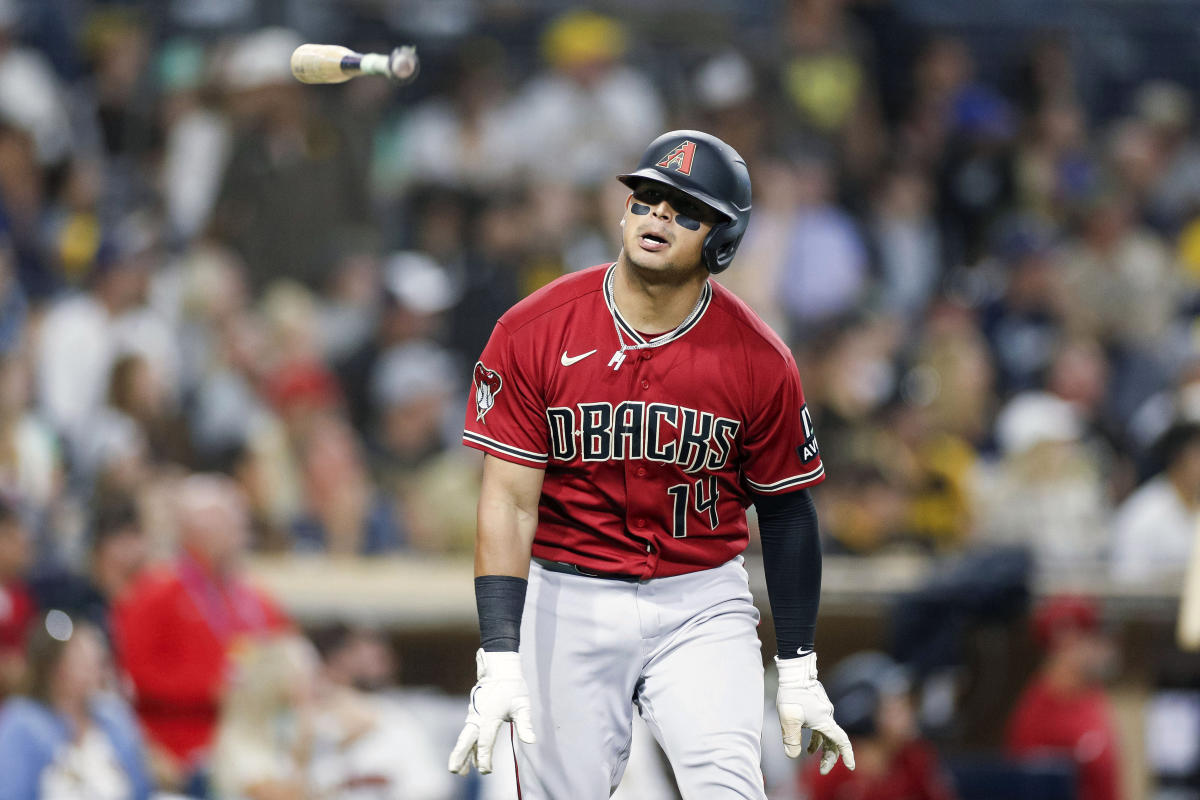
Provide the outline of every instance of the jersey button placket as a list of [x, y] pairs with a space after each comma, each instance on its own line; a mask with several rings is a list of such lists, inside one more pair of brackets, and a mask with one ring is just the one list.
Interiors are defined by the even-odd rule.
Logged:
[[641, 383], [641, 387], [643, 390], [647, 390], [650, 388], [650, 384], [648, 380], [642, 379]]

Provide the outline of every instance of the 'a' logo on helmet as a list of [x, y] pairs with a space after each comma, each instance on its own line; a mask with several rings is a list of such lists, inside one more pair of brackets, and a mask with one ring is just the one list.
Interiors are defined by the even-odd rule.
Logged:
[[684, 175], [690, 175], [694, 155], [696, 146], [694, 142], [685, 140], [664, 156], [655, 166], [674, 169]]

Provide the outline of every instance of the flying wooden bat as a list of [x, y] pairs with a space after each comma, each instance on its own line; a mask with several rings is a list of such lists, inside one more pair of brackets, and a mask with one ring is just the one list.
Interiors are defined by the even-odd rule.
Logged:
[[415, 47], [410, 45], [394, 48], [390, 54], [367, 53], [363, 54], [339, 45], [305, 43], [296, 48], [290, 59], [291, 73], [301, 82], [311, 84], [326, 84], [341, 83], [360, 75], [382, 75], [397, 83], [406, 83], [414, 79], [419, 69], [419, 62]]

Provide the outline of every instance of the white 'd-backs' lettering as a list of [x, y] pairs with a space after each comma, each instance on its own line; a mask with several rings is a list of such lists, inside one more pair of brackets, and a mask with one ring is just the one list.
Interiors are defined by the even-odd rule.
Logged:
[[726, 466], [733, 452], [740, 427], [739, 421], [718, 416], [710, 412], [669, 404], [628, 400], [614, 406], [606, 402], [580, 403], [573, 407], [551, 407], [546, 410], [550, 439], [550, 459], [569, 463], [578, 457], [587, 462], [645, 459], [662, 463], [677, 463], [688, 473], [720, 470]]

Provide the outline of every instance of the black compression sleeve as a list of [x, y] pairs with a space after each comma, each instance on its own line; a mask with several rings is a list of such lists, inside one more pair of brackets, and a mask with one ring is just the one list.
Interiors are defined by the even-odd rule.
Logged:
[[527, 580], [519, 577], [499, 575], [477, 576], [474, 581], [482, 649], [489, 652], [516, 652], [519, 648], [521, 619], [527, 588]]
[[795, 658], [800, 652], [813, 650], [821, 582], [822, 560], [816, 510], [809, 491], [803, 490], [779, 495], [754, 495], [754, 504], [757, 511], [768, 595], [776, 632], [779, 658]]

